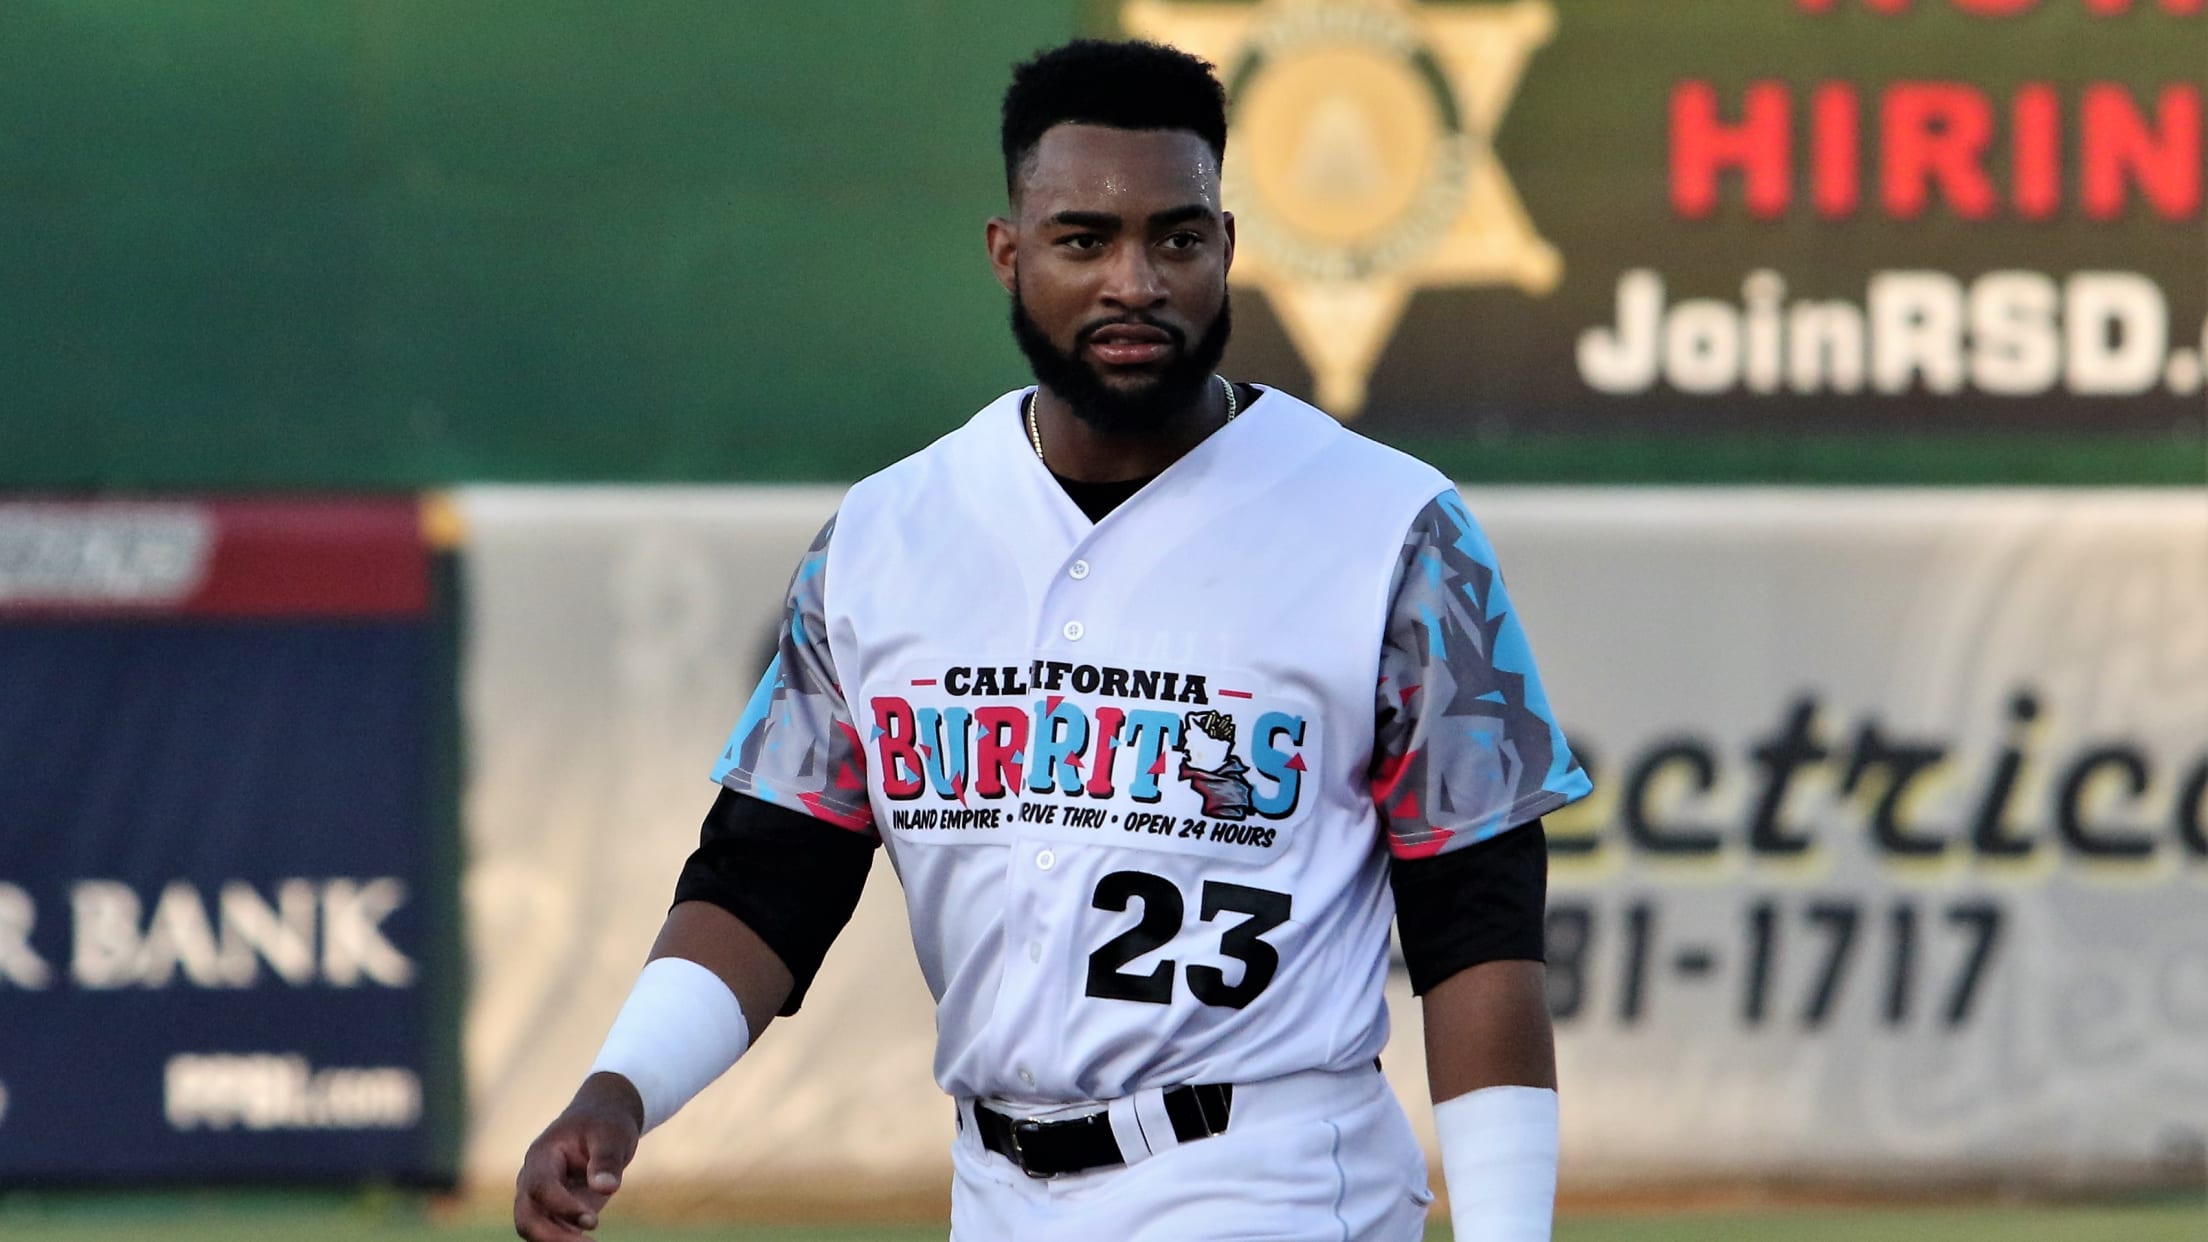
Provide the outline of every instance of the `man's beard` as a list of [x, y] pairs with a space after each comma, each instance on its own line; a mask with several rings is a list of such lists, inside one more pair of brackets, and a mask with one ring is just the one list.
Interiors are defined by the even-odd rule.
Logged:
[[[1202, 394], [1222, 358], [1231, 333], [1231, 304], [1224, 297], [1217, 317], [1191, 349], [1182, 330], [1135, 312], [1086, 324], [1076, 339], [1073, 354], [1061, 353], [1026, 312], [1016, 281], [1010, 304], [1013, 335], [1039, 383], [1070, 404], [1072, 412], [1103, 436], [1130, 436], [1157, 430], [1173, 415], [1190, 407]], [[1079, 355], [1094, 332], [1113, 323], [1139, 323], [1168, 333], [1177, 352], [1149, 382], [1127, 389], [1111, 386]]]

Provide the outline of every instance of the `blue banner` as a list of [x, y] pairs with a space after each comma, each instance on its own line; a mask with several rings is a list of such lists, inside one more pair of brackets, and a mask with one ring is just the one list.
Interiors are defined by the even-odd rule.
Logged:
[[22, 619], [0, 622], [0, 1185], [122, 1180], [391, 1179], [434, 1184], [451, 1180], [451, 1076], [449, 871], [438, 850], [451, 688], [443, 633], [429, 609], [420, 615], [347, 619]]

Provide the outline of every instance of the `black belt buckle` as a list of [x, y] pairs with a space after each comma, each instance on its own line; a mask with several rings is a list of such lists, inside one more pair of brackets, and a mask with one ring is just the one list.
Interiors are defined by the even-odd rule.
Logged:
[[1014, 1164], [1030, 1177], [1047, 1180], [1058, 1177], [1059, 1173], [1038, 1173], [1028, 1167], [1028, 1159], [1023, 1140], [1039, 1133], [1043, 1123], [1030, 1119], [1012, 1120], [1006, 1131], [1007, 1154]]
[[[975, 1116], [984, 1148], [1002, 1155], [1032, 1179], [1046, 1180], [1126, 1162], [1109, 1125], [1108, 1110], [1054, 1121], [1037, 1118], [1016, 1119], [976, 1101]], [[1161, 1098], [1177, 1138], [1184, 1143], [1223, 1133], [1228, 1127], [1233, 1087], [1221, 1084], [1173, 1086]]]

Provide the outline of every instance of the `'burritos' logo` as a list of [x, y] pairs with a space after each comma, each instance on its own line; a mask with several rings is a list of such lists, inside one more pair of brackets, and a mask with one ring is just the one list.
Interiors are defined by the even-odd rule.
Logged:
[[1251, 814], [1253, 789], [1246, 777], [1249, 768], [1233, 752], [1236, 726], [1232, 717], [1216, 710], [1185, 713], [1178, 776], [1201, 796], [1203, 816], [1240, 820]]
[[1128, 0], [1120, 14], [1127, 33], [1179, 46], [1219, 66], [1231, 97], [1234, 153], [1226, 163], [1224, 198], [1240, 225], [1233, 281], [1262, 290], [1316, 380], [1318, 403], [1346, 419], [1364, 406], [1369, 376], [1413, 292], [1419, 287], [1511, 284], [1534, 294], [1554, 288], [1562, 267], [1556, 253], [1536, 232], [1493, 149], [1493, 136], [1533, 52], [1550, 37], [1556, 20], [1549, 0], [1488, 4], [1414, 4], [1401, 0], [1268, 0], [1260, 5]]
[[1307, 766], [1304, 750], [1309, 734], [1306, 715], [1264, 701], [1259, 692], [1185, 670], [1125, 668], [1037, 660], [1025, 665], [953, 665], [935, 675], [913, 678], [906, 692], [870, 696], [868, 751], [884, 795], [893, 802], [933, 801], [970, 809], [1024, 796], [1103, 801], [1125, 798], [1144, 806], [1223, 821], [1281, 820], [1295, 812]]

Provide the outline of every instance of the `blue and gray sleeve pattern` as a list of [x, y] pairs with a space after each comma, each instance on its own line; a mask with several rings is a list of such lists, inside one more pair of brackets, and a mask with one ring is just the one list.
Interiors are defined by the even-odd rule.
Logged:
[[1555, 720], [1522, 628], [1507, 596], [1494, 551], [1454, 489], [1438, 495], [1414, 520], [1401, 549], [1380, 663], [1371, 789], [1393, 854], [1406, 859], [1432, 856], [1495, 836], [1586, 796], [1593, 788]]
[[835, 522], [832, 518], [821, 530], [791, 580], [775, 654], [712, 771], [713, 779], [731, 790], [798, 811], [843, 828], [872, 834], [874, 830], [865, 777], [865, 755], [829, 649], [825, 611], [825, 567]]

